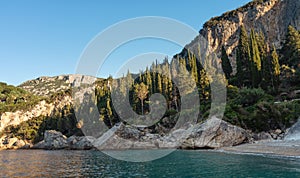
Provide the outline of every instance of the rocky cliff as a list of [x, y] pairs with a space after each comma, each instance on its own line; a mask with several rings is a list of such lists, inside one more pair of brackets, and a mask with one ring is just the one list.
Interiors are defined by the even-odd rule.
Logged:
[[43, 117], [54, 115], [55, 111], [59, 111], [63, 109], [64, 107], [68, 105], [72, 105], [72, 98], [69, 96], [65, 96], [59, 100], [55, 100], [55, 101], [49, 103], [44, 100], [40, 101], [39, 103], [29, 110], [25, 111], [24, 110], [20, 110], [13, 112], [7, 112], [3, 113], [0, 117], [0, 132], [8, 126], [13, 125], [18, 125], [23, 122], [27, 121], [33, 118], [38, 118], [36, 117], [45, 116]]
[[198, 37], [185, 47], [188, 49], [193, 49], [193, 51], [197, 51], [198, 47], [198, 43], [200, 36], [205, 38], [208, 43], [208, 52], [215, 52], [220, 58], [222, 45], [224, 47], [232, 62], [233, 66], [235, 66], [235, 60], [236, 52], [235, 50], [238, 44], [240, 27], [243, 26], [249, 30], [253, 28], [256, 32], [262, 31], [269, 44], [273, 44], [279, 49], [287, 31], [288, 26], [291, 25], [300, 30], [300, 0], [254, 0], [246, 5], [235, 10], [227, 12], [220, 16], [213, 18], [204, 24], [203, 29], [201, 29]]
[[82, 76], [78, 75], [59, 75], [61, 76], [49, 77], [39, 77], [39, 78], [27, 81], [21, 84], [19, 87], [35, 95], [44, 96], [49, 96], [52, 94], [59, 92], [64, 91], [71, 88], [72, 83], [77, 79], [77, 81], [80, 77], [80, 80]]

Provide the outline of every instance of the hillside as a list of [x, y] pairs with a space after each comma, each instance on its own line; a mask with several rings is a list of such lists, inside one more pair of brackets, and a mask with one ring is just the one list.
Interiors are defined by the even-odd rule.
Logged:
[[[127, 121], [122, 120], [122, 116], [130, 116], [128, 107], [124, 112], [117, 112], [116, 104], [122, 105], [123, 100], [118, 101], [113, 104], [112, 94], [117, 94], [118, 98], [126, 98], [131, 102], [127, 106], [140, 115], [146, 115], [150, 113], [150, 96], [155, 93], [161, 93], [166, 99], [166, 111], [160, 120], [156, 120], [152, 125], [142, 128], [139, 132], [155, 134], [161, 136], [166, 134], [174, 128], [180, 116], [186, 116], [188, 120], [191, 113], [195, 110], [201, 112], [196, 119], [198, 123], [203, 123], [208, 118], [212, 101], [211, 82], [218, 82], [227, 86], [227, 104], [223, 120], [247, 130], [252, 139], [268, 138], [273, 139], [282, 139], [286, 130], [296, 122], [300, 114], [300, 30], [300, 0], [256, 0], [236, 10], [225, 13], [221, 16], [213, 18], [205, 24], [197, 37], [169, 62], [166, 58], [162, 64], [153, 64], [139, 74], [128, 74], [122, 78], [114, 80], [110, 78], [106, 79], [97, 79], [92, 77], [77, 75], [67, 75], [52, 77], [41, 77], [25, 82], [16, 88], [0, 82], [0, 129], [2, 137], [0, 139], [0, 147], [11, 148], [1, 144], [8, 143], [10, 139], [17, 139], [29, 144], [33, 144], [43, 140], [45, 130], [56, 130], [67, 136], [83, 136], [82, 130], [85, 130], [88, 136], [95, 136], [93, 130], [103, 122], [109, 129], [122, 122], [126, 125]], [[203, 64], [195, 55], [189, 52], [198, 49], [200, 39], [204, 37], [207, 41], [207, 52], [216, 52], [217, 56], [207, 63]], [[183, 95], [190, 101], [194, 101], [190, 85], [195, 85], [201, 102], [199, 107], [195, 103], [193, 108], [181, 109], [182, 103], [180, 99]], [[169, 76], [176, 77], [185, 77], [187, 72], [191, 73], [190, 81], [185, 79], [182, 86], [176, 86]], [[90, 88], [85, 85], [80, 86], [79, 83], [92, 83], [94, 88]], [[205, 67], [213, 68], [212, 72], [205, 71]], [[225, 75], [218, 70], [222, 68]], [[133, 76], [139, 76], [134, 81]], [[134, 125], [141, 125], [138, 121]], [[90, 96], [86, 93], [95, 94]], [[94, 103], [97, 108], [93, 107]], [[75, 92], [80, 88], [79, 92]]]

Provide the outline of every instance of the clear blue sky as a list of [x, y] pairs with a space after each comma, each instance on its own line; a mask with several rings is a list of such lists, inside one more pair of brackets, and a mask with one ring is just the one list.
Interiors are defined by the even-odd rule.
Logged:
[[[90, 40], [106, 28], [120, 21], [141, 16], [160, 16], [172, 18], [183, 22], [197, 30], [201, 29], [204, 22], [214, 16], [220, 15], [225, 12], [236, 8], [252, 0], [212, 0], [208, 1], [200, 0], [187, 1], [181, 0], [153, 0], [149, 1], [131, 0], [124, 1], [122, 0], [61, 0], [0, 0], [0, 58], [1, 62], [0, 75], [0, 81], [15, 85], [21, 84], [22, 82], [42, 76], [51, 76], [75, 73], [76, 65], [83, 50]], [[124, 59], [128, 57], [132, 57], [137, 54], [149, 51], [157, 51], [172, 55], [180, 51], [181, 47], [171, 44], [155, 40], [150, 40], [142, 43], [138, 41], [118, 52], [123, 52]], [[113, 55], [101, 75], [105, 76], [114, 71], [112, 66], [115, 60]]]

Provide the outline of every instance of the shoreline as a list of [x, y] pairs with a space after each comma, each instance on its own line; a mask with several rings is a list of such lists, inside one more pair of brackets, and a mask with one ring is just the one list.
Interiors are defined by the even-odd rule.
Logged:
[[231, 147], [225, 147], [217, 149], [215, 150], [222, 152], [234, 153], [241, 154], [256, 154], [271, 155], [289, 157], [300, 158], [300, 141], [287, 141], [282, 140], [278, 141], [261, 141], [254, 143], [248, 143], [235, 146]]
[[[253, 143], [247, 143], [235, 146], [229, 147], [224, 147], [213, 149], [177, 149], [175, 150], [192, 151], [208, 151], [225, 153], [234, 154], [258, 155], [265, 156], [274, 156], [294, 158], [300, 159], [300, 141], [284, 141], [282, 140], [278, 141], [274, 140], [276, 141], [260, 141]], [[95, 148], [91, 149], [44, 149], [28, 148], [26, 149], [4, 149], [0, 150], [0, 151], [11, 150], [15, 151], [22, 150], [36, 150], [57, 151], [124, 151], [128, 149], [122, 150], [124, 149], [108, 150], [103, 150]], [[148, 150], [146, 149], [130, 149], [133, 150]], [[151, 149], [154, 150], [160, 150], [158, 149]]]

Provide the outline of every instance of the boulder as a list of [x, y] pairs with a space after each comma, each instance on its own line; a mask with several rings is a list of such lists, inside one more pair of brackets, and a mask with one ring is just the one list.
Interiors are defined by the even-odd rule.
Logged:
[[178, 148], [181, 144], [181, 148], [186, 149], [211, 148], [218, 148], [226, 146], [231, 146], [238, 145], [242, 143], [247, 142], [249, 138], [248, 132], [240, 127], [234, 126], [220, 119], [216, 118], [212, 118], [201, 124], [198, 124], [192, 128], [188, 129], [189, 130], [181, 129], [175, 130], [167, 135], [163, 137], [157, 134], [152, 134], [148, 133], [144, 135], [137, 129], [123, 125], [117, 126], [111, 129], [111, 132], [108, 132], [100, 138], [96, 139], [94, 143], [95, 147], [101, 150], [140, 149], [142, 149], [173, 148], [171, 149]]
[[273, 140], [273, 137], [275, 138], [276, 137], [277, 139], [277, 135], [273, 134], [273, 136], [271, 134], [266, 132], [262, 132], [258, 133], [252, 135], [254, 136], [252, 136], [255, 141], [260, 141], [262, 140], [269, 141]]
[[44, 134], [44, 140], [40, 142], [33, 146], [34, 149], [47, 149], [51, 150], [62, 149], [68, 148], [67, 137], [65, 136], [60, 132], [53, 130], [46, 130]]
[[120, 125], [114, 126], [117, 128], [115, 134], [122, 138], [127, 139], [135, 140], [139, 140], [143, 135], [144, 137], [144, 133], [139, 130], [138, 128], [131, 126], [126, 125], [122, 123]]
[[182, 144], [182, 148], [187, 149], [212, 148], [218, 148], [228, 146], [233, 146], [241, 144], [247, 142], [249, 138], [247, 131], [239, 127], [230, 124], [222, 120], [215, 117], [211, 117], [213, 118], [209, 119], [203, 123], [202, 124], [198, 124], [192, 129], [191, 133]]
[[83, 137], [76, 136], [72, 136], [68, 138], [67, 141], [69, 148], [75, 150], [89, 150], [93, 148], [94, 148], [93, 142], [95, 141], [95, 138], [91, 136], [81, 136]]
[[17, 149], [21, 148], [26, 145], [26, 142], [22, 140], [17, 139], [19, 138], [11, 137], [6, 135], [0, 138], [0, 149]]
[[7, 149], [13, 149], [15, 146], [16, 142], [20, 141], [17, 139], [19, 138], [7, 138], [9, 137], [5, 138], [5, 139], [3, 143], [3, 144], [6, 148]]
[[12, 145], [18, 148], [23, 148], [26, 144], [26, 142], [22, 140], [18, 140]]
[[129, 126], [124, 124], [118, 124], [112, 128], [107, 132], [101, 136], [102, 137], [96, 139], [94, 143], [93, 143], [96, 148], [100, 150], [117, 150], [138, 149], [156, 149], [159, 147], [158, 142], [157, 140], [161, 139], [161, 136], [157, 134], [145, 133], [141, 131], [137, 128], [133, 126]]

